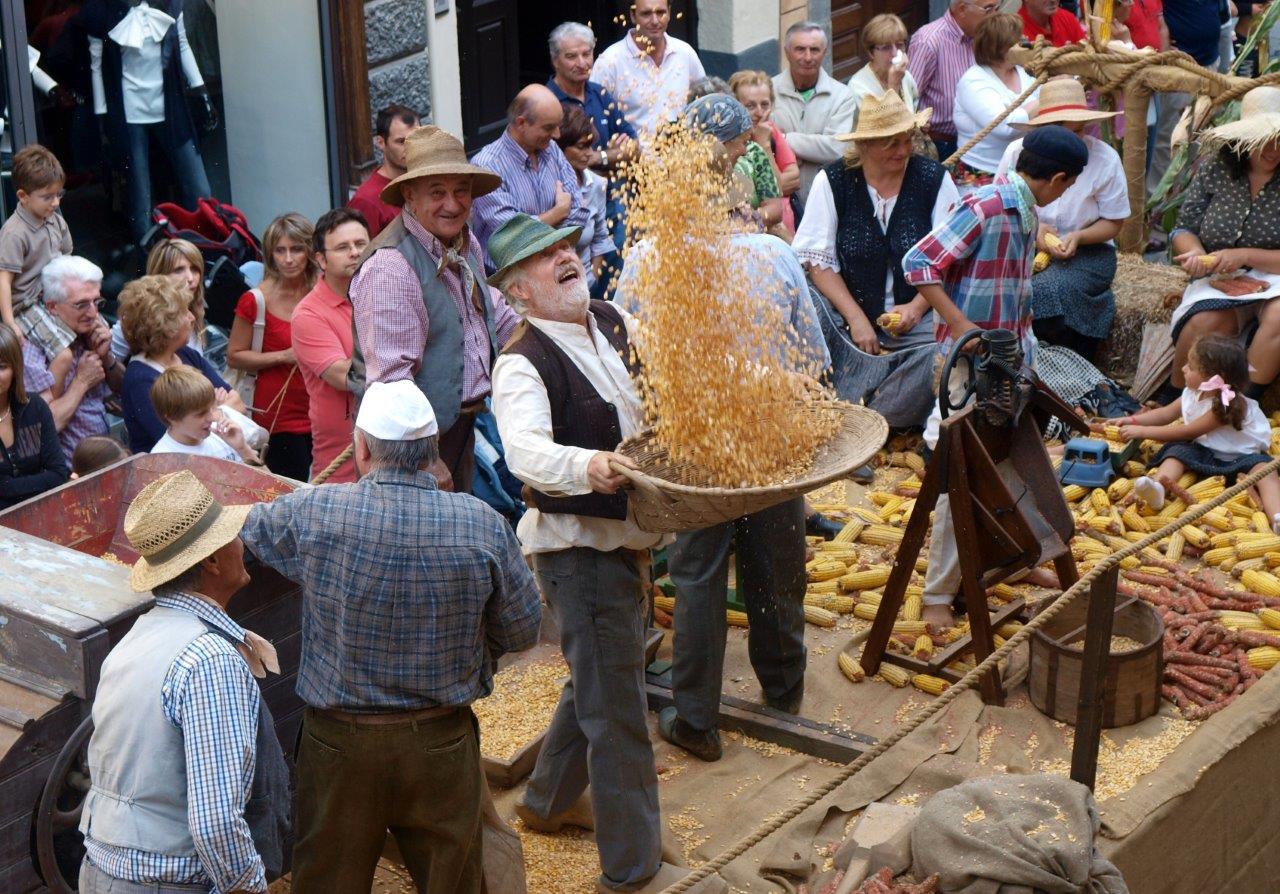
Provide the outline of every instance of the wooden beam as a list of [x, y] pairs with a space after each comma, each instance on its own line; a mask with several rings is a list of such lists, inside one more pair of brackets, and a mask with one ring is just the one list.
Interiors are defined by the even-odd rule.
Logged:
[[343, 197], [363, 180], [374, 164], [372, 124], [363, 3], [353, 2], [332, 3], [332, 45], [335, 49], [334, 70], [337, 145]]

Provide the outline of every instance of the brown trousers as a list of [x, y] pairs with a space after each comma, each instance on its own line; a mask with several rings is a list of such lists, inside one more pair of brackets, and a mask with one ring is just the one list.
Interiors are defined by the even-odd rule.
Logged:
[[305, 712], [297, 765], [296, 843], [293, 854], [292, 889], [297, 894], [368, 894], [388, 830], [392, 834], [419, 894], [480, 894], [482, 879], [481, 819], [483, 786], [476, 721], [469, 708], [441, 717], [382, 726], [365, 726], [341, 722], [309, 708]]
[[464, 412], [450, 428], [440, 435], [438, 444], [441, 459], [448, 468], [453, 479], [453, 491], [459, 493], [471, 493], [474, 470], [475, 440], [475, 414]]

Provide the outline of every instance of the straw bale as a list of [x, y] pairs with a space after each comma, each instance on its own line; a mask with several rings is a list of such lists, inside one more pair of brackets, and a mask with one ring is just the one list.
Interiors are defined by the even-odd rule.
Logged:
[[1117, 270], [1112, 288], [1116, 302], [1116, 314], [1109, 336], [1099, 348], [1099, 366], [1106, 374], [1123, 383], [1131, 383], [1135, 375], [1144, 326], [1148, 323], [1168, 323], [1175, 302], [1165, 301], [1171, 296], [1180, 297], [1187, 284], [1187, 275], [1181, 268], [1146, 261], [1139, 255], [1121, 252], [1117, 256]]

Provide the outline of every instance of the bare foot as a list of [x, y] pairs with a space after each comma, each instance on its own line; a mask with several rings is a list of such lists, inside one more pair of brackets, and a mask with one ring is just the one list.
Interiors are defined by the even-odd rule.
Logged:
[[1020, 582], [1049, 589], [1061, 589], [1057, 575], [1053, 572], [1043, 568], [1037, 567], [1032, 569], [1022, 578]]
[[930, 625], [934, 631], [940, 631], [955, 626], [955, 615], [950, 605], [942, 604], [935, 605], [924, 605], [922, 611], [922, 620]]

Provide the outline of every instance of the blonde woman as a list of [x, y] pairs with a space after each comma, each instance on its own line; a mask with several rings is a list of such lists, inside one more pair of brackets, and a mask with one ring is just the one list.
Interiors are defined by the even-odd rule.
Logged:
[[298, 370], [292, 344], [291, 320], [298, 304], [314, 286], [319, 271], [311, 251], [313, 224], [296, 211], [273, 219], [263, 235], [265, 277], [259, 287], [244, 294], [238, 302], [228, 344], [227, 366], [253, 374], [257, 378], [253, 394], [254, 420], [270, 432], [266, 464], [271, 471], [303, 482], [309, 478], [312, 450], [308, 395], [303, 377]]
[[[205, 344], [205, 302], [203, 276], [204, 260], [198, 248], [191, 242], [181, 239], [165, 239], [155, 243], [148, 256], [146, 266], [146, 275], [159, 275], [168, 276], [183, 284], [190, 296], [189, 308], [194, 318], [193, 328], [189, 346], [203, 356]], [[111, 351], [119, 361], [126, 361], [133, 352], [124, 337], [121, 324], [117, 322], [112, 328]]]
[[[795, 233], [795, 218], [789, 199], [800, 187], [800, 177], [798, 160], [782, 132], [771, 120], [774, 103], [774, 92], [771, 78], [764, 71], [742, 70], [731, 76], [729, 86], [733, 94], [749, 113], [753, 125], [751, 139], [767, 161], [780, 195], [783, 199], [781, 220], [788, 233]], [[756, 182], [757, 195], [761, 185]], [[754, 177], [756, 165], [750, 173]], [[761, 169], [759, 173], [763, 177], [765, 172]]]
[[883, 96], [889, 89], [899, 94], [909, 111], [914, 113], [918, 107], [919, 90], [913, 77], [907, 69], [908, 29], [897, 15], [886, 13], [874, 16], [861, 31], [860, 38], [867, 63], [853, 75], [848, 84], [855, 99], [853, 125], [856, 129], [860, 107], [866, 98]]
[[165, 432], [165, 423], [157, 416], [150, 400], [150, 387], [164, 371], [179, 365], [186, 365], [201, 371], [214, 387], [218, 402], [245, 413], [243, 402], [207, 360], [188, 343], [194, 326], [194, 316], [189, 309], [190, 297], [187, 288], [169, 276], [145, 276], [126, 285], [120, 296], [120, 320], [125, 340], [135, 352], [126, 369], [122, 386], [122, 409], [132, 453], [146, 453]]

